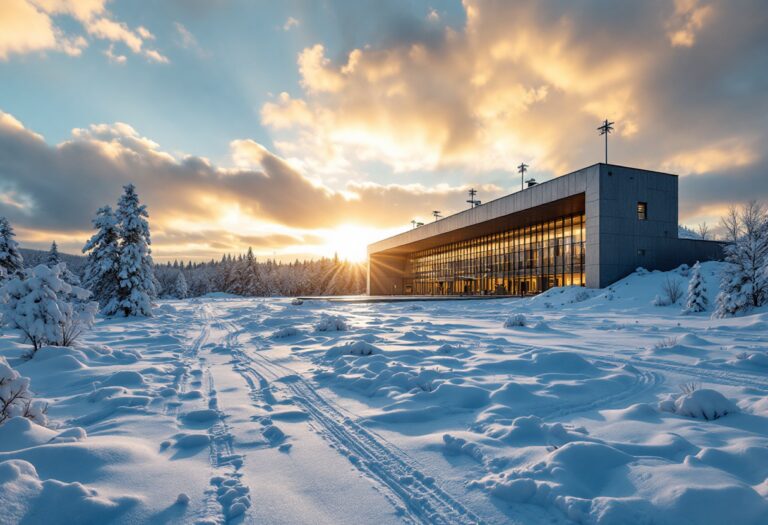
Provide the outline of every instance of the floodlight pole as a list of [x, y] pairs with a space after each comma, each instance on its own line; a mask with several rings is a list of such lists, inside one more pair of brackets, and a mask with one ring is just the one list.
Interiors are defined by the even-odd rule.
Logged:
[[600, 135], [605, 135], [605, 163], [608, 164], [608, 136], [614, 129], [614, 122], [609, 122], [606, 118], [603, 124], [596, 129], [600, 132]]
[[436, 221], [442, 218], [441, 213], [439, 210], [435, 210], [431, 212], [434, 217]]
[[518, 171], [521, 175], [521, 192], [524, 188], [524, 175], [526, 171], [529, 166], [524, 163], [521, 163], [518, 167]]

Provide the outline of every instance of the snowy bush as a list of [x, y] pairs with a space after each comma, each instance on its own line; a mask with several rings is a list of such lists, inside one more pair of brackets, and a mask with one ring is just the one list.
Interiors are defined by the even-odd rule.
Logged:
[[7, 282], [2, 289], [4, 300], [0, 305], [3, 325], [22, 332], [24, 341], [33, 344], [33, 355], [42, 345], [69, 346], [79, 337], [83, 330], [92, 326], [97, 308], [96, 303], [87, 301], [91, 293], [82, 288], [68, 284], [61, 278], [62, 266], [58, 264], [50, 268], [39, 264], [36, 268], [24, 270], [22, 277], [16, 277]]
[[524, 315], [520, 313], [514, 315], [507, 318], [504, 323], [504, 328], [522, 327], [526, 326], [526, 319]]
[[685, 312], [693, 313], [706, 311], [708, 306], [707, 290], [702, 276], [700, 263], [697, 261], [691, 271], [691, 276], [688, 287]]
[[340, 331], [345, 331], [349, 329], [348, 325], [343, 317], [335, 315], [322, 314], [320, 319], [315, 328], [317, 332]]
[[670, 304], [667, 299], [658, 294], [657, 294], [652, 301], [652, 305], [661, 307], [662, 306], [669, 306]]
[[272, 335], [272, 339], [279, 339], [291, 337], [303, 334], [302, 333], [301, 330], [293, 326], [289, 326], [278, 329]]
[[707, 420], [707, 421], [714, 420], [729, 414], [738, 413], [739, 409], [737, 405], [723, 396], [721, 393], [711, 389], [705, 389], [695, 388], [676, 396], [670, 396], [659, 404], [660, 409], [669, 412], [688, 417]]
[[46, 406], [42, 403], [33, 400], [29, 388], [30, 381], [11, 368], [4, 357], [0, 356], [0, 424], [13, 417], [26, 417], [41, 425], [46, 425]]
[[728, 215], [723, 219], [723, 226], [726, 231], [728, 243], [725, 249], [725, 259], [727, 263], [721, 278], [720, 292], [717, 297], [717, 306], [716, 315], [720, 317], [730, 316], [764, 304], [768, 301], [768, 214], [764, 206], [753, 201], [739, 209], [731, 208]]

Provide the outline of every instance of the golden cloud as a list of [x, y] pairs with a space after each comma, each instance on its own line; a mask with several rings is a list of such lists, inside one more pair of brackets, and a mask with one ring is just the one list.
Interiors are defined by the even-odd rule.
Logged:
[[[441, 185], [432, 189], [418, 184], [403, 185], [348, 182], [342, 190], [335, 190], [302, 173], [285, 160], [253, 140], [244, 139], [231, 142], [233, 165], [219, 168], [203, 157], [173, 155], [126, 123], [101, 124], [73, 130], [71, 139], [52, 147], [9, 114], [0, 112], [0, 162], [7, 167], [0, 178], [5, 199], [0, 199], [0, 215], [7, 214], [24, 234], [21, 241], [43, 247], [54, 238], [70, 251], [85, 240], [90, 218], [98, 207], [116, 201], [124, 184], [135, 183], [142, 199], [148, 206], [155, 239], [152, 247], [160, 258], [183, 253], [206, 257], [245, 249], [252, 244], [258, 253], [288, 257], [326, 254], [341, 249], [340, 240], [359, 239], [362, 245], [407, 227], [412, 218], [426, 219], [432, 209], [455, 210], [464, 206], [466, 187]], [[501, 194], [500, 189], [491, 185], [478, 185], [486, 199]], [[345, 249], [356, 248], [356, 243], [346, 242]]]
[[[4, 0], [0, 5], [0, 60], [6, 60], [10, 55], [36, 52], [57, 51], [76, 56], [89, 44], [83, 35], [69, 35], [57, 24], [54, 17], [63, 15], [70, 16], [81, 24], [89, 36], [114, 43], [122, 43], [134, 53], [143, 55], [150, 61], [167, 63], [168, 59], [156, 50], [144, 48], [146, 41], [155, 39], [152, 33], [142, 26], [132, 29], [122, 22], [113, 19], [106, 9], [107, 0]], [[115, 53], [114, 49], [111, 45], [104, 53], [110, 60], [119, 63], [125, 62], [126, 57]]]

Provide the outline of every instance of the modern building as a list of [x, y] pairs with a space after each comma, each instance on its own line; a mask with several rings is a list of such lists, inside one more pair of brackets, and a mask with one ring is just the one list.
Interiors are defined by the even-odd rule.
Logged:
[[525, 189], [377, 242], [368, 246], [368, 294], [373, 295], [447, 295], [480, 294], [523, 295], [542, 292], [552, 287], [574, 285], [595, 288], [605, 287], [631, 273], [637, 268], [668, 270], [681, 264], [721, 258], [722, 243], [678, 238], [678, 177], [671, 174], [600, 163]]

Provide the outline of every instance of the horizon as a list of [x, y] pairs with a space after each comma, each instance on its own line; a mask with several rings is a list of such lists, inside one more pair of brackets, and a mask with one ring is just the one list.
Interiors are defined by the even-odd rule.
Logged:
[[[154, 258], [159, 262], [178, 260], [206, 261], [253, 247], [256, 257], [287, 261], [333, 257], [359, 262], [365, 260], [367, 244], [410, 229], [412, 220], [431, 223], [433, 209], [447, 216], [466, 208], [466, 191], [473, 186], [484, 203], [520, 189], [519, 163], [529, 164], [527, 176], [542, 182], [603, 160], [603, 140], [595, 129], [606, 118], [616, 123], [609, 141], [609, 163], [680, 174], [680, 224], [715, 226], [728, 205], [768, 197], [768, 157], [761, 147], [768, 135], [764, 114], [768, 111], [768, 44], [763, 9], [694, 0], [663, 3], [570, 6], [553, 3], [515, 3], [472, 0], [434, 4], [424, 1], [371, 2], [167, 3], [151, 11], [126, 1], [51, 1], [11, 0], [0, 7], [0, 105], [0, 214], [11, 219], [23, 247], [46, 250], [54, 239], [65, 253], [77, 254], [92, 231], [90, 221], [98, 206], [115, 204], [122, 185], [133, 181], [150, 214]], [[24, 24], [24, 34], [9, 30]]]

